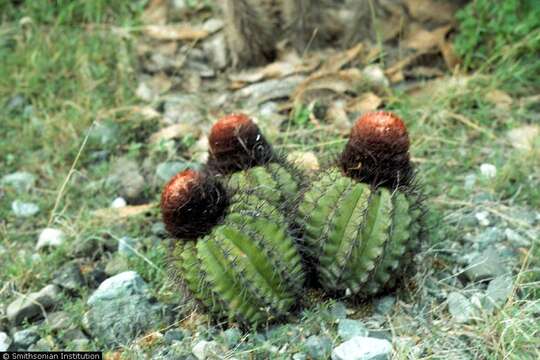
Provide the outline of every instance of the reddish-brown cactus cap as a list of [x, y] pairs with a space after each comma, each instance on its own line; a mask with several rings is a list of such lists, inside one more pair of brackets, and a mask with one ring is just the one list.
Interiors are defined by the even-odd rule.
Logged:
[[206, 234], [217, 224], [223, 215], [228, 204], [228, 200], [225, 191], [221, 185], [197, 171], [188, 169], [177, 174], [165, 185], [161, 198], [161, 208], [163, 221], [168, 232], [175, 238], [193, 239]]
[[360, 181], [379, 186], [395, 187], [409, 184], [412, 176], [412, 170], [409, 155], [409, 140], [407, 130], [403, 121], [393, 113], [380, 111], [366, 114], [358, 118], [351, 131], [349, 140], [341, 157], [341, 166], [345, 174]]
[[269, 161], [272, 155], [272, 151], [271, 147], [263, 136], [258, 127], [246, 114], [232, 114], [219, 119], [212, 127], [209, 137], [209, 145], [210, 147], [208, 165], [212, 169], [225, 174], [254, 166], [263, 164]]

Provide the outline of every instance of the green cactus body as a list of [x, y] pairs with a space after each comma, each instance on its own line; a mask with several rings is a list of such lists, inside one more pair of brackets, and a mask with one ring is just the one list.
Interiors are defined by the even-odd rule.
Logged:
[[228, 185], [231, 189], [244, 190], [248, 189], [258, 197], [279, 208], [281, 207], [283, 202], [288, 202], [296, 198], [299, 186], [291, 173], [281, 165], [274, 163], [270, 163], [264, 166], [259, 166], [234, 173], [229, 178]]
[[303, 225], [305, 244], [311, 251], [311, 255], [318, 263], [318, 270], [321, 285], [330, 291], [341, 291], [348, 290], [353, 294], [373, 294], [392, 281], [391, 275], [399, 266], [405, 254], [411, 246], [411, 239], [415, 238], [414, 215], [411, 210], [410, 201], [406, 195], [398, 191], [392, 194], [385, 188], [373, 189], [368, 185], [343, 176], [338, 170], [334, 169], [324, 172], [305, 194], [298, 208], [299, 220]]
[[288, 234], [284, 219], [277, 209], [264, 200], [251, 194], [244, 197], [239, 194], [230, 208], [229, 213], [222, 224], [213, 229], [211, 233], [196, 243], [177, 245], [177, 266], [182, 270], [184, 281], [195, 298], [220, 317], [226, 317], [246, 324], [255, 325], [277, 318], [285, 316], [295, 302], [303, 282], [303, 270], [301, 266], [301, 260], [292, 237]]

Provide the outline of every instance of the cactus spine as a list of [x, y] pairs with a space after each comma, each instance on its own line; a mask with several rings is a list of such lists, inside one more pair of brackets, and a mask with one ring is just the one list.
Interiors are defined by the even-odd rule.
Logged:
[[[213, 314], [250, 325], [256, 325], [285, 316], [294, 303], [303, 283], [303, 273], [300, 257], [296, 249], [293, 238], [288, 234], [284, 219], [277, 209], [265, 201], [250, 195], [249, 201], [244, 204], [252, 205], [255, 201], [259, 207], [243, 205], [243, 195], [239, 195], [233, 202], [229, 213], [222, 224], [214, 228], [211, 233], [196, 243], [178, 244], [175, 251], [176, 265], [192, 295], [208, 308]], [[255, 214], [257, 209], [265, 209]], [[248, 213], [246, 208], [253, 212]]]
[[[340, 160], [341, 169], [333, 168], [324, 172], [313, 182], [305, 193], [298, 207], [298, 222], [302, 225], [306, 251], [315, 262], [320, 284], [327, 290], [336, 293], [346, 293], [364, 295], [372, 295], [395, 284], [397, 268], [408, 264], [412, 253], [416, 249], [422, 228], [422, 208], [412, 180], [412, 170], [409, 160], [407, 131], [401, 119], [390, 113], [370, 113], [358, 120], [353, 129], [347, 146]], [[392, 167], [388, 164], [398, 164]]]

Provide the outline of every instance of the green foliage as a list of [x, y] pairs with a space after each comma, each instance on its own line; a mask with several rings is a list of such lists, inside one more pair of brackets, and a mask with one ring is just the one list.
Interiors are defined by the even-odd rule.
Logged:
[[[533, 81], [538, 85], [538, 74], [540, 70], [540, 61], [537, 56], [540, 51], [540, 8], [536, 0], [504, 0], [500, 1], [482, 0], [474, 0], [456, 15], [460, 23], [458, 35], [455, 40], [456, 51], [464, 60], [465, 66], [469, 68], [488, 67], [492, 71], [503, 63], [515, 69], [506, 69], [506, 76], [513, 77], [517, 80], [528, 82]], [[509, 57], [517, 61], [507, 62]]]
[[[296, 300], [302, 286], [304, 277], [300, 258], [293, 239], [287, 232], [287, 227], [280, 216], [267, 216], [263, 213], [250, 214], [244, 211], [237, 212], [233, 211], [226, 218], [223, 224], [217, 227], [207, 236], [196, 243], [178, 244], [173, 257], [173, 271], [178, 274], [192, 294], [197, 299], [218, 317], [224, 317], [250, 325], [258, 325], [285, 316]], [[269, 213], [278, 213], [277, 209], [263, 200], [259, 200], [260, 206], [266, 208]], [[239, 197], [237, 202], [244, 202]]]
[[405, 195], [399, 192], [392, 194], [385, 188], [374, 190], [367, 185], [342, 176], [337, 169], [331, 169], [320, 176], [306, 193], [299, 207], [299, 220], [304, 227], [304, 233], [307, 249], [318, 263], [320, 282], [328, 291], [342, 291], [349, 290], [353, 293], [374, 294], [393, 282], [392, 275], [407, 257], [406, 253], [416, 247], [418, 236], [417, 227], [420, 213], [414, 203]]
[[133, 22], [136, 17], [135, 15], [142, 10], [147, 1], [143, 0], [131, 1], [120, 1], [98, 0], [89, 1], [79, 0], [53, 0], [25, 1], [19, 4], [11, 0], [0, 0], [0, 11], [4, 19], [19, 19], [25, 17], [30, 19], [38, 23], [52, 25], [79, 25], [82, 23], [108, 23], [122, 21], [126, 23]]

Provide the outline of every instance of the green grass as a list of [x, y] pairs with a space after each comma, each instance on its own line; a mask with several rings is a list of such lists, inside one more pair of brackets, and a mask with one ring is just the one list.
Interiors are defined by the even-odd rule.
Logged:
[[[19, 194], [9, 188], [0, 194], [0, 304], [7, 304], [19, 293], [35, 291], [51, 281], [53, 272], [71, 259], [70, 249], [74, 243], [97, 237], [101, 243], [127, 235], [141, 239], [144, 245], [141, 255], [130, 259], [127, 263], [149, 282], [160, 300], [174, 303], [176, 294], [165, 276], [166, 247], [151, 234], [150, 226], [160, 218], [157, 212], [120, 221], [95, 217], [92, 211], [109, 206], [119, 190], [106, 181], [116, 157], [125, 156], [141, 162], [147, 158], [152, 164], [187, 154], [195, 139], [185, 138], [171, 148], [147, 145], [147, 136], [159, 128], [157, 121], [145, 119], [134, 111], [138, 101], [135, 97], [137, 66], [132, 35], [144, 2], [28, 1], [16, 8], [11, 1], [0, 1], [0, 176], [23, 169], [37, 175], [37, 184], [30, 192]], [[466, 326], [452, 322], [442, 300], [425, 296], [431, 285], [448, 292], [455, 287], [455, 282], [438, 280], [454, 273], [457, 265], [451, 245], [463, 243], [464, 231], [478, 231], [474, 226], [467, 226], [464, 219], [481, 210], [489, 211], [494, 219], [520, 232], [540, 233], [539, 226], [525, 223], [516, 210], [537, 208], [540, 201], [540, 144], [536, 143], [527, 151], [515, 149], [505, 136], [509, 130], [538, 122], [539, 102], [532, 97], [540, 91], [540, 61], [536, 56], [540, 35], [536, 18], [514, 19], [508, 24], [498, 15], [489, 21], [489, 13], [471, 20], [473, 6], [482, 7], [484, 2], [479, 1], [461, 13], [462, 25], [456, 46], [465, 57], [466, 72], [451, 80], [445, 79], [423, 94], [414, 96], [392, 90], [385, 98], [386, 108], [395, 111], [407, 121], [412, 141], [412, 154], [428, 196], [430, 236], [419, 273], [415, 278], [416, 289], [402, 289], [397, 293], [400, 300], [385, 325], [395, 338], [407, 337], [422, 350], [411, 356], [410, 348], [395, 341], [398, 358], [443, 359], [459, 348], [478, 358], [535, 359], [538, 355], [538, 315], [533, 308], [540, 302], [540, 243], [533, 237], [533, 248], [521, 250], [519, 263], [514, 270], [515, 290], [511, 299], [500, 309]], [[271, 139], [284, 151], [313, 151], [324, 162], [337, 154], [345, 143], [343, 134], [331, 124], [310, 122], [314, 109], [302, 106], [283, 127], [287, 131]], [[307, 331], [298, 334], [285, 327], [273, 333], [269, 340], [262, 340], [255, 334], [248, 335], [236, 353], [273, 356], [273, 344], [285, 344], [294, 338], [296, 342], [288, 351], [301, 351], [306, 333], [325, 334], [337, 341], [335, 325], [330, 322], [324, 310], [331, 304], [324, 302], [299, 316], [298, 324]], [[65, 246], [36, 258], [33, 254], [39, 231], [49, 225], [63, 229], [69, 237]], [[40, 204], [41, 211], [36, 217], [21, 219], [13, 216], [9, 206], [15, 198]], [[66, 298], [64, 308], [79, 324], [88, 294], [83, 293], [81, 298]], [[505, 90], [514, 100], [508, 108], [497, 107], [487, 99], [493, 90]], [[478, 167], [483, 163], [493, 163], [498, 169], [495, 180], [481, 180]], [[157, 201], [160, 187], [148, 184], [147, 201]], [[467, 174], [477, 174], [478, 180], [471, 189], [463, 189]], [[516, 21], [527, 24], [527, 31], [515, 27]], [[419, 319], [414, 309], [422, 308], [424, 318]], [[490, 202], [479, 202], [478, 197], [490, 197]]]

